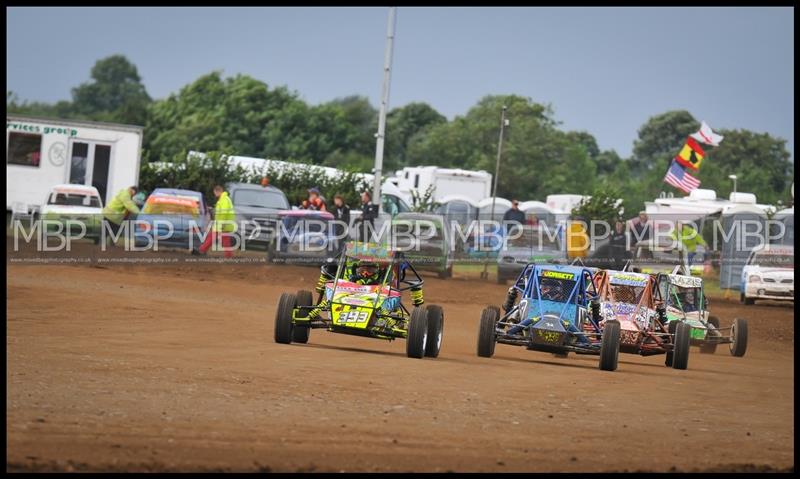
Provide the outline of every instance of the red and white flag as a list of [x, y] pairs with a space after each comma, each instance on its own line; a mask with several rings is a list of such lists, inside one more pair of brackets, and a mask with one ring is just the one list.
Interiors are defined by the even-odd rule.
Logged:
[[719, 144], [723, 139], [724, 137], [713, 132], [709, 125], [704, 121], [702, 121], [700, 130], [690, 136], [696, 140], [709, 145], [714, 146], [719, 146]]

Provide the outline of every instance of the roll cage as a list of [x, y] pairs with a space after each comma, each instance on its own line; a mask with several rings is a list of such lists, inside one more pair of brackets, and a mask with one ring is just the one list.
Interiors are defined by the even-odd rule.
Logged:
[[[507, 319], [517, 313], [523, 300], [527, 300], [528, 304], [533, 301], [537, 302], [539, 312], [543, 315], [542, 294], [540, 294], [541, 282], [540, 272], [552, 271], [577, 276], [566, 299], [562, 301], [547, 300], [551, 302], [560, 303], [564, 305], [559, 313], [559, 319], [568, 321], [577, 327], [584, 326], [576, 323], [580, 313], [578, 308], [584, 308], [599, 297], [592, 270], [583, 266], [575, 268], [565, 269], [558, 265], [546, 265], [530, 263], [525, 266], [512, 287], [517, 293], [522, 295], [520, 300], [505, 314], [499, 319], [498, 324], [514, 327], [516, 323], [507, 322]], [[590, 331], [585, 332], [600, 334], [602, 330], [590, 313], [585, 315]], [[575, 305], [575, 316], [570, 318], [565, 318], [565, 313], [572, 310], [571, 305]]]
[[[412, 265], [404, 257], [403, 252], [392, 251], [384, 247], [374, 244], [351, 242], [346, 245], [346, 249], [339, 254], [336, 274], [334, 279], [331, 297], [335, 296], [337, 285], [349, 267], [362, 261], [377, 263], [383, 272], [382, 278], [373, 304], [373, 309], [377, 309], [383, 291], [387, 286], [390, 292], [395, 291], [401, 294], [400, 306], [406, 315], [411, 313], [402, 302], [402, 292], [423, 286], [424, 281]], [[409, 278], [409, 272], [413, 277]]]

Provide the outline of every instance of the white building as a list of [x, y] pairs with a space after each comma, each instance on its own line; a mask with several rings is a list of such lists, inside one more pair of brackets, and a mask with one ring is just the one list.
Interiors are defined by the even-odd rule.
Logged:
[[143, 128], [138, 126], [83, 121], [15, 116], [7, 115], [7, 210], [11, 210], [14, 203], [21, 203], [32, 209], [43, 204], [52, 187], [59, 184], [84, 184], [97, 188], [105, 205], [121, 188], [138, 184]]

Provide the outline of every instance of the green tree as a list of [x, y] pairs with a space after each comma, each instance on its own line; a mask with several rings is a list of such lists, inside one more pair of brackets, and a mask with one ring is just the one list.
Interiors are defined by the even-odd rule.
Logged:
[[448, 119], [426, 103], [419, 102], [408, 104], [402, 107], [394, 109], [387, 114], [385, 158], [386, 170], [393, 170], [409, 165], [409, 160], [406, 153], [411, 140], [417, 134], [419, 139], [432, 126], [446, 123]]
[[79, 114], [88, 116], [94, 119], [141, 125], [145, 124], [147, 112], [147, 107], [151, 100], [141, 80], [136, 67], [124, 55], [113, 55], [96, 62], [91, 71], [91, 81], [80, 85], [72, 90], [73, 102], [73, 109]]
[[280, 131], [280, 127], [294, 116], [304, 120], [308, 115], [307, 107], [295, 94], [284, 88], [269, 89], [265, 83], [244, 75], [223, 79], [220, 72], [213, 72], [202, 77], [165, 99], [151, 104], [145, 138], [145, 147], [151, 161], [174, 157], [178, 153], [185, 150], [212, 151], [227, 149], [243, 155], [288, 158], [294, 139], [290, 131]]
[[433, 164], [441, 166], [484, 170], [494, 173], [502, 107], [507, 106], [507, 116], [510, 125], [506, 128], [498, 184], [498, 195], [523, 199], [542, 199], [552, 193], [588, 193], [592, 189], [596, 174], [596, 167], [587, 154], [585, 146], [576, 140], [576, 134], [570, 135], [557, 129], [552, 110], [549, 106], [535, 103], [531, 99], [513, 95], [508, 96], [486, 96], [463, 117], [457, 117], [451, 122], [434, 125], [422, 136], [413, 137], [409, 145], [407, 155], [416, 164]]
[[723, 130], [718, 132], [725, 137], [718, 148], [704, 147], [706, 155], [697, 174], [702, 183], [701, 187], [714, 189], [719, 196], [727, 198], [733, 187], [732, 181], [727, 177], [732, 174], [737, 175], [737, 190], [741, 192], [750, 192], [756, 194], [759, 203], [774, 204], [789, 197], [791, 184], [793, 180], [794, 168], [789, 159], [790, 155], [786, 147], [786, 140], [773, 137], [766, 133], [757, 133], [747, 130]]

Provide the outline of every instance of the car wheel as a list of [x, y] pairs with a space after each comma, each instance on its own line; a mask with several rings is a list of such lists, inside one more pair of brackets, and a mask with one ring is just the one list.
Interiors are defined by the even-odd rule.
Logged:
[[744, 356], [747, 348], [748, 332], [747, 321], [744, 319], [736, 318], [732, 326], [730, 336], [731, 341], [730, 346], [730, 354], [738, 358]]
[[746, 305], [754, 305], [755, 303], [755, 299], [753, 298], [749, 298], [745, 295], [743, 293], [743, 303]]
[[274, 338], [275, 342], [285, 344], [290, 344], [292, 340], [292, 331], [293, 327], [292, 318], [293, 311], [297, 300], [295, 295], [290, 293], [283, 293], [280, 298], [278, 304], [275, 318], [274, 333]]
[[674, 354], [672, 364], [672, 368], [675, 369], [685, 370], [688, 366], [688, 360], [690, 348], [690, 340], [691, 326], [684, 322], [679, 322], [676, 328], [675, 337]]
[[[709, 325], [713, 326], [713, 329], [709, 328], [707, 336], [707, 340], [709, 335], [715, 338], [719, 338], [719, 329], [720, 323], [718, 318], [714, 316], [709, 316], [708, 323]], [[717, 344], [716, 342], [706, 342], [700, 346], [700, 354], [713, 354], [716, 352]]]
[[502, 276], [498, 273], [496, 280], [497, 284], [504, 285], [508, 282], [507, 281], [506, 278]]
[[600, 354], [599, 369], [607, 371], [615, 371], [618, 366], [618, 360], [620, 340], [621, 328], [619, 321], [613, 320], [608, 320], [603, 327]]
[[443, 332], [443, 311], [441, 307], [437, 305], [427, 305], [427, 321], [428, 325], [427, 340], [425, 348], [425, 356], [434, 358], [438, 357], [441, 347]]
[[424, 305], [413, 308], [408, 324], [406, 343], [406, 348], [407, 356], [411, 358], [422, 358], [425, 354], [428, 327], [427, 322], [427, 307]]
[[495, 307], [489, 306], [482, 311], [479, 327], [479, 331], [477, 347], [477, 355], [481, 357], [491, 358], [495, 349], [495, 335], [496, 323], [499, 318], [499, 309]]
[[568, 357], [568, 352], [562, 352], [558, 353], [552, 353], [553, 357], [557, 358], [561, 358], [563, 359]]
[[[294, 324], [292, 332], [292, 341], [295, 342], [304, 344], [308, 342], [311, 328], [308, 326]], [[299, 290], [296, 295], [296, 306], [313, 306], [312, 292], [306, 290]], [[303, 311], [298, 311], [298, 316], [302, 317], [306, 317], [309, 311], [307, 309]]]

